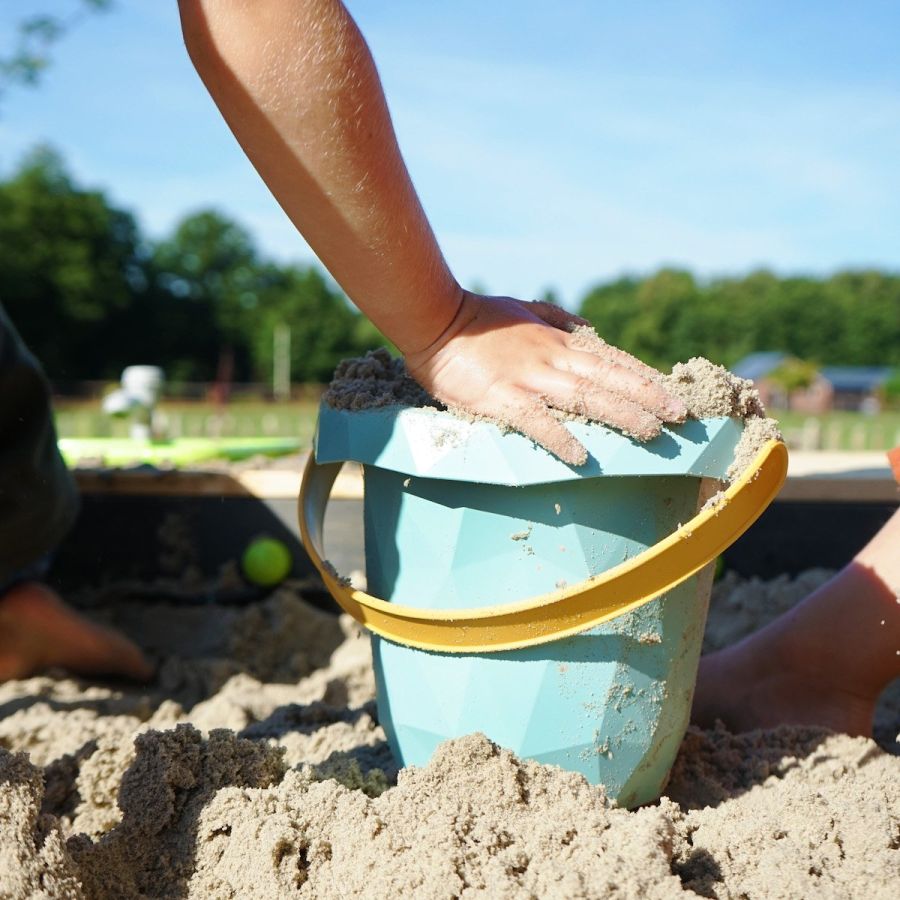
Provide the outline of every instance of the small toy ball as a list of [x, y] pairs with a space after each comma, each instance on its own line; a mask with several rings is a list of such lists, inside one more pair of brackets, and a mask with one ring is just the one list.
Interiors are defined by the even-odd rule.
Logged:
[[244, 551], [241, 561], [242, 570], [246, 578], [251, 582], [258, 585], [268, 587], [276, 585], [285, 579], [291, 570], [293, 562], [289, 549], [282, 541], [269, 537], [258, 537], [251, 541]]

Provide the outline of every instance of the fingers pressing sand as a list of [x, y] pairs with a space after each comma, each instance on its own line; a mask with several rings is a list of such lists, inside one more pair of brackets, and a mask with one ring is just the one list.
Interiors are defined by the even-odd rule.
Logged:
[[565, 418], [578, 418], [601, 423], [644, 443], [658, 436], [665, 424], [683, 422], [687, 418], [731, 417], [744, 419], [747, 425], [728, 477], [737, 477], [767, 441], [781, 437], [775, 421], [767, 418], [754, 384], [705, 359], [697, 358], [675, 365], [667, 376], [605, 341], [580, 318], [548, 303], [527, 303], [510, 298], [467, 296], [456, 322], [436, 345], [403, 361], [392, 359], [386, 350], [378, 350], [361, 359], [342, 362], [324, 398], [334, 408], [359, 409], [396, 405], [443, 406], [464, 417], [490, 421], [524, 434], [568, 464], [583, 465], [588, 453], [567, 427]]
[[[592, 394], [614, 394], [639, 407], [663, 422], [683, 422], [687, 415], [687, 408], [683, 401], [675, 394], [665, 389], [660, 373], [650, 377], [641, 370], [623, 365], [616, 359], [609, 356], [601, 357], [585, 352], [576, 351], [567, 355], [562, 361], [566, 371], [578, 377], [578, 393], [589, 399]], [[607, 421], [599, 417], [597, 421]]]
[[579, 465], [587, 461], [587, 452], [560, 421], [558, 413], [587, 418], [615, 428], [643, 442], [659, 435], [663, 422], [683, 421], [687, 411], [683, 402], [666, 385], [661, 374], [632, 357], [605, 344], [583, 319], [548, 303], [527, 303], [505, 297], [482, 297], [470, 294], [466, 297], [455, 322], [438, 342], [427, 350], [407, 357], [408, 372], [433, 396], [453, 410], [502, 424], [529, 436], [568, 463]]
[[569, 344], [572, 348], [609, 361], [625, 368], [630, 369], [640, 375], [662, 384], [664, 376], [657, 370], [627, 352], [607, 343], [597, 333], [590, 324], [586, 323], [574, 329], [569, 340]]
[[587, 450], [553, 414], [545, 403], [527, 392], [514, 390], [509, 392], [508, 398], [491, 418], [505, 427], [513, 427], [530, 438], [569, 465], [577, 466], [584, 465], [587, 460]]
[[593, 380], [586, 376], [552, 369], [543, 374], [545, 402], [554, 408], [570, 414], [609, 425], [640, 441], [646, 441], [658, 436], [662, 427], [661, 418], [652, 410], [630, 398], [623, 390], [618, 390], [622, 382], [632, 379], [640, 381], [633, 373], [605, 365], [608, 377], [605, 381]]

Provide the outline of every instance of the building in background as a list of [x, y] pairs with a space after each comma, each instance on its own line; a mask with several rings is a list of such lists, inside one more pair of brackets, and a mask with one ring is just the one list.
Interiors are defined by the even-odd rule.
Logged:
[[831, 366], [815, 367], [779, 351], [762, 351], [745, 356], [732, 369], [738, 376], [754, 380], [765, 406], [775, 409], [784, 409], [811, 414], [824, 413], [833, 410], [853, 411], [873, 413], [882, 409], [883, 389], [893, 371], [888, 366]]

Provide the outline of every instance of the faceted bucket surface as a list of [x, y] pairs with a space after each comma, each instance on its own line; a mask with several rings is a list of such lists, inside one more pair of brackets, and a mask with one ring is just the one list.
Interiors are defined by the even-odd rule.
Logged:
[[[396, 756], [405, 765], [425, 765], [441, 740], [479, 731], [519, 755], [581, 772], [627, 806], [655, 798], [661, 789], [687, 724], [706, 610], [695, 576], [656, 601], [583, 634], [530, 648], [471, 655], [425, 652], [373, 636], [373, 652], [378, 691], [379, 717]], [[697, 507], [698, 478], [601, 479], [519, 488], [412, 479], [406, 487], [400, 474], [367, 468], [365, 517], [369, 591], [399, 603], [432, 608], [477, 607], [517, 600], [580, 581], [640, 553], [692, 517]]]
[[[497, 460], [479, 463], [471, 441], [456, 440], [442, 453], [421, 449], [421, 423], [417, 415], [412, 424], [374, 420], [372, 430], [382, 438], [364, 452], [348, 447], [347, 435], [359, 437], [362, 422], [340, 421], [327, 439], [328, 420], [321, 421], [316, 456], [322, 462], [355, 457], [364, 464], [366, 564], [369, 593], [395, 603], [430, 609], [474, 608], [514, 602], [578, 583], [632, 558], [672, 533], [696, 513], [702, 476], [721, 477], [741, 430], [732, 420], [710, 420], [701, 434], [690, 433], [684, 460], [672, 448], [673, 440], [662, 441], [656, 462], [652, 445], [638, 445], [603, 428], [600, 438], [620, 454], [616, 464], [608, 451], [588, 465], [589, 477], [563, 466], [558, 480], [530, 483], [516, 467], [532, 453], [548, 475], [548, 454], [516, 435], [505, 435], [482, 423], [468, 428], [493, 429], [493, 449], [511, 438], [526, 444], [527, 453], [518, 460], [519, 443], [502, 455], [504, 484], [490, 482]], [[652, 602], [585, 633], [528, 648], [476, 654], [437, 653], [413, 648], [372, 636], [380, 719], [393, 751], [402, 765], [425, 765], [441, 741], [478, 731], [521, 756], [580, 772], [625, 807], [650, 801], [660, 794], [687, 725], [708, 602], [710, 572], [701, 572]], [[645, 473], [604, 475], [605, 467]]]

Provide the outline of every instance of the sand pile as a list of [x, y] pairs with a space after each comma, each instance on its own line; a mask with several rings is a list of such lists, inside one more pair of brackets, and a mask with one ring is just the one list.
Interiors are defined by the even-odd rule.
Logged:
[[[312, 609], [297, 585], [285, 587], [252, 609], [188, 608], [130, 600], [107, 589], [92, 615], [125, 629], [161, 661], [158, 681], [145, 689], [51, 675], [0, 684], [0, 897], [91, 898], [168, 897], [536, 897], [889, 897], [900, 876], [900, 759], [872, 742], [806, 728], [736, 736], [723, 731], [688, 734], [664, 799], [635, 813], [609, 807], [601, 790], [587, 785], [580, 776], [517, 759], [476, 735], [445, 744], [428, 768], [397, 773], [376, 720], [369, 644], [352, 623]], [[813, 572], [799, 580], [764, 584], [728, 578], [715, 589], [708, 646], [736, 638], [805, 593], [825, 575]], [[882, 731], [895, 736], [900, 724], [897, 704], [881, 711]]]
[[727, 471], [728, 478], [735, 479], [740, 475], [769, 440], [781, 440], [782, 436], [776, 421], [767, 417], [758, 392], [751, 381], [737, 376], [726, 369], [701, 357], [694, 357], [686, 363], [677, 363], [664, 379], [668, 388], [682, 399], [687, 407], [689, 417], [698, 419], [724, 416], [744, 419], [744, 429], [735, 451], [734, 460]]
[[365, 356], [342, 361], [336, 369], [332, 380], [322, 399], [336, 409], [357, 410], [384, 407], [398, 404], [412, 406], [441, 406], [408, 375], [403, 358], [393, 357], [384, 347], [368, 352]]

